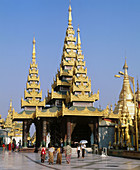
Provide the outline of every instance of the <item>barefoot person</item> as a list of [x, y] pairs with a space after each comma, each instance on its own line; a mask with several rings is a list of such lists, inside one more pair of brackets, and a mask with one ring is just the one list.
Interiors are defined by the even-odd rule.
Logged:
[[53, 164], [54, 162], [54, 156], [55, 148], [50, 145], [50, 147], [48, 151], [49, 159], [49, 164]]
[[71, 163], [70, 162], [72, 149], [70, 145], [67, 145], [65, 148], [65, 153], [67, 164]]
[[3, 153], [5, 150], [5, 146], [4, 142], [2, 146], [3, 148]]
[[82, 158], [86, 157], [85, 156], [85, 151], [86, 145], [84, 144], [81, 145], [82, 154]]
[[61, 164], [62, 162], [62, 148], [60, 147], [58, 147], [56, 153], [57, 151], [57, 159], [56, 164]]
[[42, 145], [41, 154], [41, 162], [44, 163], [46, 155], [46, 150], [45, 145]]
[[80, 158], [80, 151], [81, 147], [80, 149], [80, 144], [78, 144], [77, 149], [77, 154], [78, 156], [76, 157]]

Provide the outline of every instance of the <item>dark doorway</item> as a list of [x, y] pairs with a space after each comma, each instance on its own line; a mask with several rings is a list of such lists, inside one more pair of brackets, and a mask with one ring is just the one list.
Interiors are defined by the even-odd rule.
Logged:
[[88, 124], [86, 123], [84, 124], [83, 122], [82, 124], [78, 123], [77, 124], [74, 129], [72, 134], [71, 139], [72, 143], [79, 142], [82, 140], [86, 140], [89, 142], [85, 145], [88, 147], [92, 146], [91, 145], [90, 136], [91, 138], [91, 130]]

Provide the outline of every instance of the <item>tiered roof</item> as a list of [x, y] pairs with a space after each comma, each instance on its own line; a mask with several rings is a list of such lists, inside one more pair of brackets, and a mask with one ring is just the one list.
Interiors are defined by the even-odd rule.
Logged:
[[72, 16], [71, 11], [72, 13], [71, 4], [69, 7], [69, 13], [68, 26], [66, 31], [66, 35], [64, 43], [62, 59], [61, 58], [60, 70], [57, 71], [56, 78], [53, 83], [52, 86], [52, 90], [50, 94], [48, 90], [48, 97], [46, 98], [46, 102], [50, 104], [58, 106], [62, 106], [62, 101], [63, 101], [68, 105], [72, 105], [72, 102], [89, 102], [91, 103], [90, 107], [94, 101], [99, 99], [99, 91], [96, 95], [91, 92], [91, 80], [88, 79], [87, 74], [87, 68], [85, 68], [85, 61], [83, 61], [84, 57], [82, 53], [81, 47], [80, 32], [79, 27], [77, 33], [78, 31], [77, 45], [76, 42], [75, 32], [72, 25]]
[[12, 116], [13, 112], [12, 103], [12, 100], [10, 100], [10, 108], [9, 108], [7, 117], [5, 123], [4, 127], [8, 129], [11, 129], [13, 125], [12, 118], [13, 114]]
[[1, 119], [1, 114], [0, 117], [0, 129], [3, 129], [4, 125], [4, 119]]
[[[69, 9], [68, 26], [66, 31], [66, 35], [65, 37], [62, 57], [60, 66], [60, 70], [58, 70], [52, 86], [51, 92], [48, 91], [48, 95], [46, 98], [46, 103], [47, 107], [42, 109], [39, 108], [40, 104], [36, 105], [35, 111], [27, 110], [20, 113], [14, 112], [13, 117], [16, 120], [27, 119], [31, 119], [43, 117], [52, 117], [67, 116], [71, 115], [72, 116], [91, 116], [108, 117], [118, 119], [118, 115], [114, 115], [112, 110], [107, 108], [104, 110], [97, 109], [93, 107], [93, 102], [99, 99], [99, 91], [95, 95], [91, 90], [91, 82], [87, 75], [87, 69], [85, 66], [84, 56], [82, 53], [81, 47], [80, 32], [79, 27], [77, 31], [78, 32], [77, 43], [76, 42], [75, 32], [72, 25], [72, 13], [71, 15], [72, 10], [70, 4]], [[31, 104], [32, 98], [30, 102], [25, 101], [24, 107], [28, 105], [34, 106], [34, 103]], [[26, 94], [32, 94], [33, 88], [31, 92], [26, 90]], [[25, 95], [27, 100], [27, 95]], [[35, 56], [33, 59], [35, 60]], [[36, 96], [35, 95], [34, 100]]]
[[45, 100], [41, 101], [42, 97], [42, 89], [40, 92], [40, 85], [38, 71], [38, 67], [36, 63], [36, 58], [35, 54], [36, 56], [35, 47], [35, 38], [33, 38], [33, 48], [32, 57], [32, 61], [30, 65], [29, 73], [26, 85], [26, 89], [24, 91], [24, 99], [26, 100], [21, 99], [21, 108], [24, 108], [26, 110], [30, 110], [32, 106], [32, 109], [35, 109], [36, 106], [40, 107], [44, 107], [45, 105]]
[[60, 104], [62, 104], [62, 100], [65, 100], [66, 98], [66, 92], [70, 90], [69, 89], [72, 83], [72, 80], [74, 69], [76, 58], [76, 53], [77, 47], [76, 42], [75, 31], [73, 30], [72, 21], [72, 17], [71, 12], [72, 10], [70, 5], [69, 8], [69, 12], [68, 27], [66, 31], [66, 34], [64, 42], [63, 52], [60, 67], [60, 71], [59, 69], [56, 75], [56, 79], [55, 79], [53, 84], [52, 85], [52, 90], [50, 94], [48, 91], [47, 103], [53, 103], [55, 99], [60, 101]]
[[13, 123], [13, 112], [15, 112], [13, 107], [12, 106], [12, 100], [10, 100], [10, 110], [9, 108], [8, 113], [4, 126], [4, 128], [8, 130], [8, 136], [11, 137], [21, 137], [22, 135], [22, 123], [19, 122], [19, 123], [15, 121]]
[[[87, 72], [87, 68], [85, 68], [84, 54], [83, 56], [81, 48], [80, 32], [80, 30], [78, 27], [77, 34], [78, 32], [77, 43], [77, 51], [75, 65], [74, 70], [74, 74], [71, 88], [70, 89], [70, 93], [67, 92], [67, 103], [72, 102], [73, 102], [72, 105], [78, 105], [79, 101], [81, 105], [86, 106], [93, 106], [93, 102], [97, 100], [99, 100], [99, 92], [98, 90], [97, 94], [93, 94], [93, 92], [91, 92], [91, 81], [92, 80], [88, 79]], [[83, 103], [80, 102], [85, 102]], [[88, 104], [90, 105], [87, 105]]]

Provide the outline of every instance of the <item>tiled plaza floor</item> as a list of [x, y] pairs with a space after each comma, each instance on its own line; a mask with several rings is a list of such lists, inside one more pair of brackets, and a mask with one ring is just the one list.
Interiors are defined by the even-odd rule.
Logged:
[[88, 153], [84, 159], [80, 158], [79, 160], [76, 156], [76, 152], [72, 154], [71, 162], [70, 164], [66, 164], [65, 158], [63, 154], [62, 163], [62, 165], [58, 165], [54, 163], [54, 165], [49, 165], [47, 160], [46, 159], [45, 163], [41, 163], [39, 153], [16, 153], [18, 152], [10, 153], [6, 151], [4, 154], [1, 150], [0, 152], [0, 170], [44, 170], [48, 169], [61, 170], [71, 170], [69, 169], [78, 170], [104, 170], [117, 170], [115, 169], [124, 170], [140, 170], [140, 160], [130, 159], [114, 157], [109, 156], [105, 157], [101, 157], [100, 155], [89, 154]]

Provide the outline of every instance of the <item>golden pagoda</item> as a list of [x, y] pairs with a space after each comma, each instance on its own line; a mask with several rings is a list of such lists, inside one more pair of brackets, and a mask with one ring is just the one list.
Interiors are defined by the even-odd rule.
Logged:
[[119, 96], [119, 99], [118, 103], [115, 108], [114, 113], [118, 113], [121, 112], [123, 104], [124, 92], [125, 90], [125, 96], [126, 100], [129, 113], [131, 116], [131, 118], [134, 118], [134, 105], [133, 98], [134, 100], [134, 95], [133, 93], [130, 85], [128, 71], [127, 72], [128, 68], [126, 61], [125, 59], [125, 63], [123, 68], [124, 70], [124, 76], [122, 89]]
[[140, 141], [140, 96], [139, 83], [137, 79], [137, 90], [135, 94], [136, 94], [137, 108], [137, 115], [138, 129], [138, 141]]
[[[135, 146], [136, 148], [136, 133], [138, 132], [135, 132], [136, 128], [135, 119], [136, 113], [139, 109], [137, 111], [137, 103], [139, 102], [140, 98], [139, 99], [140, 94], [139, 90], [139, 86], [137, 83], [137, 90], [135, 94], [135, 91], [134, 78], [128, 75], [128, 67], [125, 58], [125, 63], [123, 67], [124, 71], [124, 74], [123, 72], [119, 72], [123, 77], [123, 84], [121, 92], [120, 92], [118, 104], [115, 106], [114, 113], [119, 115], [119, 118], [118, 123], [116, 127], [116, 133], [118, 133], [118, 139], [116, 139], [115, 143], [118, 143], [121, 147], [128, 146], [130, 147]], [[132, 91], [129, 80], [133, 80], [132, 83], [133, 83], [134, 93]], [[119, 77], [121, 76], [117, 76], [115, 77]], [[139, 117], [138, 118], [139, 120]]]
[[10, 108], [9, 108], [7, 117], [4, 124], [4, 129], [8, 130], [8, 136], [11, 140], [15, 139], [17, 142], [21, 140], [22, 142], [22, 123], [20, 122], [13, 121], [13, 116], [14, 108], [12, 106], [12, 100], [10, 100]]
[[[109, 110], [105, 109], [105, 110], [98, 109], [93, 107], [93, 103], [99, 99], [99, 89], [96, 95], [91, 90], [91, 81], [87, 75], [87, 69], [85, 66], [84, 55], [82, 54], [81, 45], [80, 34], [80, 30], [78, 27], [77, 34], [77, 41], [75, 36], [75, 32], [72, 25], [72, 9], [70, 4], [69, 7], [68, 25], [64, 42], [63, 52], [60, 66], [60, 70], [57, 70], [56, 78], [55, 78], [53, 83], [51, 92], [48, 91], [48, 95], [46, 99], [46, 105], [50, 105], [50, 108], [47, 108], [42, 112], [37, 109], [36, 114], [37, 117], [57, 117], [53, 121], [50, 126], [54, 128], [53, 132], [57, 131], [58, 137], [51, 137], [51, 141], [55, 143], [55, 142], [59, 143], [60, 137], [64, 141], [72, 144], [76, 141], [80, 141], [83, 138], [87, 139], [89, 147], [91, 144], [90, 140], [91, 134], [94, 139], [94, 143], [99, 143], [98, 128], [99, 117], [104, 117], [105, 115], [109, 115]], [[114, 115], [112, 112], [112, 118]]]
[[[40, 112], [45, 106], [45, 99], [42, 101], [41, 102], [42, 96], [42, 89], [40, 92], [40, 81], [38, 73], [38, 66], [36, 62], [35, 41], [35, 36], [33, 39], [33, 48], [32, 57], [32, 61], [30, 64], [29, 74], [28, 77], [26, 85], [26, 89], [24, 91], [24, 100], [22, 97], [21, 102], [21, 108], [25, 109], [18, 113], [14, 111], [13, 112], [13, 119], [16, 121], [22, 121], [23, 123], [23, 144], [21, 144], [25, 147], [27, 147], [27, 142], [29, 138], [29, 132], [31, 124], [34, 123], [36, 127], [36, 133], [38, 134], [37, 136], [41, 133], [40, 130], [42, 123], [36, 119], [36, 109], [37, 107]], [[38, 145], [37, 143], [39, 140], [37, 141], [36, 142], [36, 146]]]
[[87, 72], [87, 68], [85, 68], [85, 61], [83, 61], [84, 57], [83, 53], [82, 55], [81, 45], [80, 34], [80, 30], [78, 27], [77, 34], [78, 32], [77, 43], [77, 51], [75, 63], [73, 79], [72, 80], [72, 84], [70, 88], [70, 92], [67, 92], [66, 103], [69, 103], [70, 105], [77, 106], [83, 106], [92, 107], [94, 102], [98, 100], [99, 100], [99, 92], [98, 90], [97, 94], [93, 94], [93, 92], [91, 92], [91, 81], [92, 80], [88, 79]]
[[[77, 48], [76, 41], [76, 37], [74, 36], [75, 32], [73, 29], [72, 22], [72, 17], [71, 12], [72, 10], [70, 5], [69, 7], [69, 12], [68, 27], [66, 31], [66, 36], [64, 42], [63, 53], [60, 66], [60, 70], [56, 70], [59, 72], [56, 75], [56, 79], [52, 85], [52, 90], [50, 94], [48, 91], [48, 97], [46, 98], [46, 102], [51, 104], [52, 105], [58, 105], [62, 106], [62, 100], [63, 102], [66, 98], [66, 94], [68, 90], [69, 92], [70, 87], [72, 84], [72, 80], [74, 72], [75, 63], [76, 59], [76, 52]], [[55, 104], [54, 102], [55, 100]]]
[[4, 127], [4, 119], [1, 118], [1, 114], [0, 117], [0, 129], [3, 129]]
[[[107, 107], [106, 109], [102, 110], [103, 109], [92, 107], [95, 101], [99, 100], [99, 90], [95, 95], [91, 90], [91, 81], [87, 75], [87, 69], [85, 66], [84, 56], [81, 49], [80, 30], [78, 27], [77, 34], [77, 39], [72, 24], [72, 10], [71, 5], [69, 5], [68, 14], [68, 26], [66, 30], [66, 35], [64, 41], [63, 52], [60, 65], [60, 69], [58, 69], [55, 78], [51, 87], [51, 92], [48, 91], [48, 96], [47, 94], [46, 100], [41, 101], [43, 91], [39, 92], [40, 86], [37, 66], [35, 58], [35, 37], [33, 40], [33, 49], [32, 62], [30, 65], [29, 74], [24, 95], [25, 100], [21, 99], [21, 108], [25, 109], [19, 113], [13, 111], [13, 119], [16, 121], [23, 121], [23, 146], [27, 148], [27, 140], [29, 133], [30, 126], [33, 122], [36, 128], [36, 132], [33, 139], [36, 139], [36, 152], [41, 145], [42, 144], [47, 144], [50, 138], [52, 145], [63, 143], [65, 146], [67, 142], [73, 146], [74, 146], [74, 142], [80, 142], [80, 140], [84, 139], [88, 141], [87, 147], [96, 144], [101, 146], [108, 146], [110, 139], [113, 143], [114, 138], [112, 136], [114, 132], [115, 124], [106, 124], [105, 119], [113, 120], [117, 121], [119, 117], [118, 114], [114, 114], [112, 108]], [[103, 138], [106, 138], [106, 143], [103, 145], [100, 144], [100, 133], [104, 128], [105, 134], [107, 133], [112, 134], [109, 136], [103, 136]], [[107, 131], [106, 129], [111, 129], [111, 132]]]
[[26, 85], [26, 89], [24, 91], [24, 99], [26, 100], [21, 99], [21, 108], [25, 108], [23, 109], [26, 110], [35, 111], [36, 105], [40, 109], [45, 106], [45, 100], [41, 101], [42, 97], [42, 89], [40, 92], [40, 85], [38, 71], [38, 67], [36, 63], [36, 58], [35, 54], [36, 56], [35, 47], [35, 36], [33, 39], [33, 48], [32, 57], [32, 61], [30, 65], [29, 73]]
[[80, 31], [79, 27], [77, 31], [78, 35], [77, 40], [77, 45], [76, 42], [75, 32], [72, 25], [72, 16], [71, 11], [72, 13], [71, 5], [69, 5], [69, 12], [68, 25], [64, 42], [63, 53], [60, 66], [60, 70], [57, 71], [56, 78], [53, 83], [52, 86], [52, 90], [50, 94], [48, 91], [48, 96], [46, 99], [46, 103], [51, 105], [54, 106], [62, 107], [62, 102], [69, 106], [83, 106], [92, 107], [94, 101], [99, 100], [99, 92], [98, 90], [97, 94], [93, 94], [93, 92], [91, 92], [91, 80], [88, 79], [87, 72], [87, 68], [85, 68], [85, 66], [84, 55], [82, 54], [81, 45], [80, 35]]

